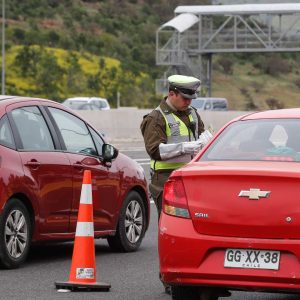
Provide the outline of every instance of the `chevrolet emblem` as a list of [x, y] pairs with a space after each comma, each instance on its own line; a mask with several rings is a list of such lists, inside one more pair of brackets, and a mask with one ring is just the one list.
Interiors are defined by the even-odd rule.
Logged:
[[262, 191], [259, 189], [254, 188], [250, 188], [250, 190], [241, 190], [238, 196], [241, 197], [247, 197], [251, 200], [257, 200], [261, 198], [266, 198], [270, 196], [271, 191]]

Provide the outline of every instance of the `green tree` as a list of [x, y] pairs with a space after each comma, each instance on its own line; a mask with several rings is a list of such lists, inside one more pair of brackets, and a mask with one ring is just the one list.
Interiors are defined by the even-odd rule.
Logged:
[[63, 76], [63, 70], [58, 64], [55, 56], [49, 52], [44, 51], [39, 62], [37, 66], [37, 71], [35, 79], [37, 86], [37, 92], [39, 96], [48, 98], [56, 100], [59, 99], [60, 86]]
[[19, 50], [16, 56], [14, 65], [20, 68], [21, 74], [25, 77], [36, 76], [37, 71], [37, 67], [38, 61], [39, 61], [41, 56], [41, 52], [40, 49], [33, 47], [28, 46], [24, 46]]
[[84, 82], [86, 81], [83, 74], [80, 64], [79, 64], [77, 55], [72, 52], [71, 52], [67, 59], [68, 67], [66, 71], [67, 81], [67, 89], [69, 93], [74, 94], [78, 94], [84, 91], [86, 83]]

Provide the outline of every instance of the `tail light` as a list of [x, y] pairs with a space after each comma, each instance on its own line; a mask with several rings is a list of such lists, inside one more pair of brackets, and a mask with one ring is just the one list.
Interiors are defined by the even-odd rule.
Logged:
[[186, 195], [183, 183], [181, 179], [176, 177], [169, 180], [165, 183], [163, 195], [163, 210], [165, 214], [186, 218], [190, 218], [190, 216], [188, 208]]

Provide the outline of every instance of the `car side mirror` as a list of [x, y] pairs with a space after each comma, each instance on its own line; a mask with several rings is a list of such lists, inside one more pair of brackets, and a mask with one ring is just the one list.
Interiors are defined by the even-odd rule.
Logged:
[[103, 144], [102, 149], [102, 154], [103, 160], [106, 164], [107, 162], [109, 163], [118, 156], [118, 150], [113, 146], [109, 144]]

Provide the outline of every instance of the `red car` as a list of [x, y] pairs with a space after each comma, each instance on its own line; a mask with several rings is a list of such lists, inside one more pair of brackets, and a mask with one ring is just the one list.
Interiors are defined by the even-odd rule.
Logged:
[[173, 172], [164, 187], [163, 211], [159, 225], [159, 251], [161, 279], [171, 286], [173, 299], [200, 299], [213, 300], [230, 295], [230, 290], [235, 290], [300, 293], [300, 210], [299, 206], [300, 182], [300, 109], [286, 109], [254, 113], [235, 119], [221, 129], [191, 163]]
[[102, 136], [89, 124], [69, 109], [59, 103], [48, 100], [10, 96], [0, 96], [0, 251], [0, 266], [8, 268], [15, 268], [25, 261], [32, 241], [60, 241], [73, 239], [75, 235], [77, 216], [84, 169], [92, 171], [92, 187], [94, 214], [94, 229], [96, 238], [107, 238], [109, 245], [112, 249], [128, 252], [137, 250], [141, 243], [148, 226], [150, 210], [146, 179], [142, 168], [137, 163], [121, 153], [111, 145], [106, 143]]

